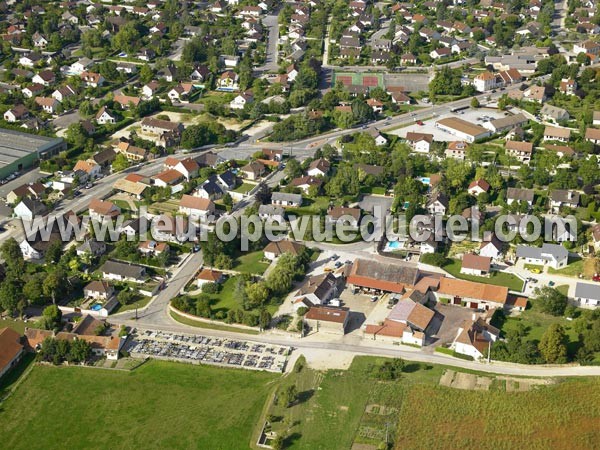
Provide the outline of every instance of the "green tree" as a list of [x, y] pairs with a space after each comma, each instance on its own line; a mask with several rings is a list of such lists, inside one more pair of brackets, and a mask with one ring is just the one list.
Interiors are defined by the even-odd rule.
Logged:
[[563, 327], [559, 324], [551, 324], [542, 337], [538, 346], [540, 353], [547, 363], [554, 364], [559, 364], [567, 362], [567, 349], [566, 345], [567, 339]]
[[31, 303], [36, 304], [40, 304], [43, 296], [43, 291], [42, 286], [45, 275], [41, 273], [40, 274], [36, 274], [27, 280], [23, 287], [23, 294]]
[[14, 238], [10, 238], [4, 242], [0, 248], [0, 255], [5, 262], [6, 265], [9, 270], [13, 270], [15, 273], [20, 274], [23, 272], [25, 264], [22, 252], [18, 243]]
[[480, 107], [480, 103], [478, 99], [475, 97], [473, 97], [470, 104], [472, 108], [478, 108]]
[[67, 361], [72, 362], [80, 363], [84, 362], [90, 358], [92, 351], [90, 344], [86, 341], [82, 339], [76, 339], [71, 341], [69, 346], [69, 350], [67, 356]]
[[561, 316], [563, 315], [568, 304], [568, 299], [566, 296], [556, 289], [545, 285], [544, 287], [536, 289], [535, 293], [542, 311], [555, 316]]
[[49, 245], [46, 251], [45, 256], [45, 260], [50, 263], [54, 264], [59, 262], [63, 253], [62, 246], [62, 242], [59, 240], [53, 240]]
[[139, 78], [141, 82], [145, 84], [151, 82], [154, 77], [154, 73], [150, 66], [148, 64], [144, 64], [141, 68], [139, 74]]
[[134, 302], [136, 297], [134, 292], [127, 288], [126, 288], [122, 290], [117, 294], [117, 299], [121, 305], [128, 305]]
[[58, 306], [54, 305], [50, 305], [43, 310], [42, 317], [42, 324], [44, 328], [48, 330], [59, 329], [61, 324], [62, 318], [62, 313]]
[[86, 133], [83, 127], [80, 122], [76, 122], [69, 125], [69, 126], [66, 132], [66, 141], [73, 145], [80, 147], [84, 147], [88, 138]]
[[63, 271], [57, 268], [49, 273], [43, 283], [43, 289], [44, 295], [52, 298], [53, 304], [57, 303], [56, 302], [56, 296], [61, 289], [63, 289], [66, 282], [66, 277]]
[[278, 401], [280, 405], [286, 407], [290, 407], [297, 400], [298, 394], [297, 388], [295, 384], [293, 384], [288, 386], [284, 389], [280, 393], [278, 397]]
[[265, 329], [268, 328], [272, 318], [271, 314], [265, 309], [260, 310], [259, 321], [259, 325], [261, 329]]
[[265, 282], [258, 282], [256, 283], [249, 283], [246, 287], [246, 295], [247, 301], [245, 305], [244, 304], [244, 309], [248, 310], [257, 308], [265, 303], [269, 297], [270, 293], [268, 288]]
[[120, 153], [116, 155], [116, 156], [112, 163], [112, 168], [114, 172], [119, 172], [124, 170], [128, 168], [130, 164], [129, 160], [127, 158], [124, 154]]
[[9, 312], [11, 315], [17, 311], [19, 302], [20, 302], [23, 296], [20, 286], [17, 280], [11, 279], [5, 279], [0, 286], [0, 309]]

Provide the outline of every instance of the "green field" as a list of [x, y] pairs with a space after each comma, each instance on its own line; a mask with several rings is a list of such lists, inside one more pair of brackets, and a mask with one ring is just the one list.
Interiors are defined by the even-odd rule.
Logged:
[[[0, 440], [3, 448], [17, 449], [44, 448], [188, 448], [236, 450], [252, 447], [265, 419], [272, 420], [271, 429], [285, 436], [285, 449], [349, 449], [356, 443], [380, 448], [386, 439], [398, 449], [461, 448], [594, 448], [600, 436], [600, 378], [558, 379], [556, 384], [535, 387], [525, 392], [507, 392], [507, 382], [487, 374], [479, 374], [492, 378], [489, 391], [471, 391], [439, 386], [439, 380], [448, 367], [407, 362], [399, 380], [383, 381], [373, 378], [371, 366], [382, 364], [385, 358], [356, 357], [348, 370], [315, 371], [306, 367], [283, 376], [251, 371], [151, 361], [131, 372], [69, 367], [36, 366], [10, 397], [0, 405]], [[273, 398], [291, 384], [296, 386], [298, 394], [291, 406], [276, 405]], [[511, 383], [519, 387], [524, 380], [515, 379]]]
[[5, 449], [57, 448], [88, 448], [107, 449], [156, 448], [241, 449], [249, 447], [253, 429], [277, 375], [251, 371], [159, 362], [150, 362], [131, 372], [123, 372], [75, 367], [61, 368], [41, 366], [35, 367], [28, 377], [0, 407], [0, 441]]
[[443, 266], [443, 269], [455, 277], [461, 279], [481, 283], [507, 287], [511, 290], [521, 292], [523, 288], [523, 281], [513, 274], [497, 272], [492, 272], [491, 277], [483, 277], [461, 274], [460, 271], [463, 263], [457, 259], [452, 259], [450, 264]]

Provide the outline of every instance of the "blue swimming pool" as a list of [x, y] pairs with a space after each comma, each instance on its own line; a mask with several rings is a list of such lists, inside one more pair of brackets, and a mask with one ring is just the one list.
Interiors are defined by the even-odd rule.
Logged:
[[389, 249], [397, 249], [402, 247], [401, 243], [398, 241], [391, 241], [390, 243], [389, 241], [387, 245]]
[[98, 311], [102, 309], [102, 305], [100, 304], [96, 304], [92, 305], [90, 309], [93, 311]]
[[417, 179], [424, 184], [429, 185], [430, 183], [430, 178], [428, 177], [421, 177]]

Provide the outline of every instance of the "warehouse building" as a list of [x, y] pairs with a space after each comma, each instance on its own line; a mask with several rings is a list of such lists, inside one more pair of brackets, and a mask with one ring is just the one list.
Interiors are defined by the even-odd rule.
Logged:
[[493, 133], [480, 126], [455, 117], [449, 117], [437, 121], [435, 126], [440, 129], [458, 137], [461, 140], [471, 143], [484, 138], [488, 137]]
[[61, 151], [66, 149], [66, 142], [61, 138], [52, 138], [19, 132], [0, 128], [0, 179], [5, 178], [11, 174], [33, 166], [41, 159], [45, 159]]

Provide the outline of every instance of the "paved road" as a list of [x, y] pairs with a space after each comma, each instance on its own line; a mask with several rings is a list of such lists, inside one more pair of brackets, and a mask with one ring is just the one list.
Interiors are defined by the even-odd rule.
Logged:
[[[174, 322], [168, 315], [168, 306], [171, 299], [175, 298], [196, 273], [203, 263], [202, 252], [190, 254], [185, 262], [174, 272], [165, 289], [160, 292], [144, 310], [138, 312], [138, 322], [141, 323], [156, 325], [169, 325]], [[134, 319], [136, 313], [134, 310], [111, 316], [111, 321], [115, 323]]]
[[278, 43], [279, 37], [278, 14], [278, 9], [265, 17], [262, 22], [264, 26], [268, 28], [269, 32], [267, 42], [265, 64], [256, 68], [256, 72], [277, 72], [279, 67], [278, 64]]
[[506, 375], [549, 377], [564, 376], [595, 376], [600, 375], [600, 366], [578, 366], [574, 365], [556, 366], [540, 365], [536, 366], [497, 362], [490, 363], [465, 361], [441, 354], [428, 354], [418, 350], [406, 349], [391, 345], [347, 336], [336, 341], [329, 341], [319, 340], [319, 335], [314, 335], [301, 339], [297, 337], [266, 333], [255, 336], [243, 335], [239, 333], [192, 327], [178, 323], [168, 316], [163, 316], [170, 322], [158, 325], [153, 321], [149, 321], [147, 316], [141, 315], [137, 321], [124, 319], [120, 314], [119, 316], [111, 316], [110, 321], [118, 325], [124, 324], [132, 327], [153, 329], [179, 333], [197, 334], [222, 338], [241, 339], [263, 343], [294, 347], [301, 352], [308, 352], [312, 349], [324, 349], [363, 355], [394, 357], [399, 357], [407, 360], [435, 364], [442, 364], [476, 371]]

